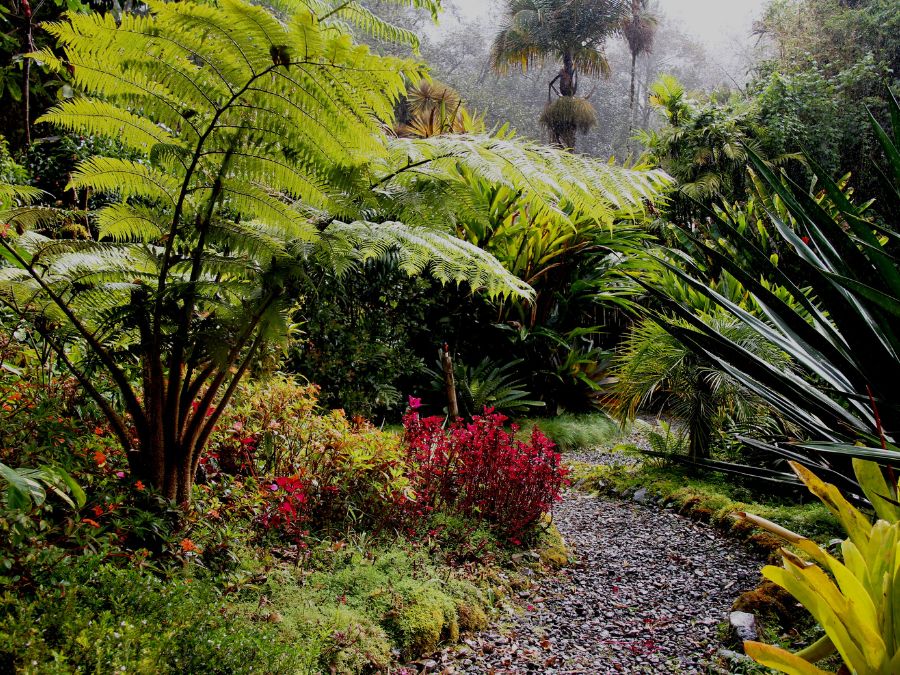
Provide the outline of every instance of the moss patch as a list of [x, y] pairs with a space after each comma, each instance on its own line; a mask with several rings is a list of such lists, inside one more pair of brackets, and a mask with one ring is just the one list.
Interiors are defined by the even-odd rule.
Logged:
[[561, 534], [555, 524], [546, 519], [543, 527], [540, 528], [540, 533], [537, 544], [537, 551], [541, 561], [544, 565], [553, 569], [557, 569], [563, 567], [570, 562], [569, 550]]
[[399, 649], [404, 659], [413, 659], [434, 651], [442, 644], [458, 641], [461, 631], [482, 629], [486, 626], [489, 608], [487, 589], [447, 568], [438, 568], [427, 551], [410, 547], [356, 550], [321, 546], [315, 553], [308, 568], [275, 568], [266, 571], [266, 581], [259, 587], [248, 587], [241, 591], [243, 615], [261, 622], [272, 623], [284, 642], [296, 645], [305, 656], [309, 672], [361, 673], [386, 671], [391, 662], [391, 650]]
[[442, 641], [455, 642], [459, 637], [459, 627], [456, 604], [452, 598], [438, 588], [430, 588], [409, 582], [401, 592], [401, 596], [393, 611], [390, 623], [405, 659], [409, 659], [435, 651]]

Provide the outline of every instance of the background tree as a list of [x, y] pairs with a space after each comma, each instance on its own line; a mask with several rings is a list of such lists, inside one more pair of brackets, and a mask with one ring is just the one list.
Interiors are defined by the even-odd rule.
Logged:
[[507, 7], [507, 22], [494, 39], [491, 52], [492, 66], [502, 74], [512, 66], [525, 71], [532, 65], [550, 58], [561, 61], [563, 65], [547, 85], [548, 104], [541, 121], [549, 129], [553, 142], [568, 147], [574, 147], [575, 131], [584, 132], [596, 123], [596, 114], [587, 99], [577, 97], [580, 75], [609, 76], [610, 68], [604, 52], [606, 40], [620, 30], [629, 6], [622, 0], [591, 0], [575, 2], [564, 0], [512, 0]]
[[[755, 28], [768, 51], [754, 68], [748, 94], [759, 101], [761, 122], [771, 133], [765, 151], [770, 156], [799, 152], [805, 153], [832, 176], [852, 175], [853, 186], [883, 204], [888, 197], [873, 159], [883, 152], [868, 122], [868, 109], [883, 123], [887, 123], [890, 98], [887, 92], [900, 86], [900, 13], [896, 0], [861, 0], [852, 3], [835, 0], [772, 0]], [[793, 165], [790, 177], [807, 183], [813, 177], [799, 165]]]
[[627, 43], [631, 56], [630, 107], [634, 109], [635, 95], [636, 64], [638, 57], [652, 51], [657, 28], [657, 18], [649, 10], [649, 0], [632, 0], [630, 14], [623, 24], [622, 31]]

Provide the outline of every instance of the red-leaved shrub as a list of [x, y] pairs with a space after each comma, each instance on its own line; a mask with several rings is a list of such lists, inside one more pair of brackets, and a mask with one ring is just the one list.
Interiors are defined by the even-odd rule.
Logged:
[[476, 416], [469, 422], [457, 419], [445, 430], [443, 417], [422, 418], [413, 409], [404, 418], [405, 440], [410, 466], [411, 484], [416, 494], [416, 507], [422, 515], [435, 511], [450, 511], [489, 522], [514, 543], [559, 499], [568, 473], [553, 443], [535, 427], [528, 443], [516, 440], [517, 426], [512, 424], [508, 431], [503, 427], [508, 418], [486, 407], [483, 416]]

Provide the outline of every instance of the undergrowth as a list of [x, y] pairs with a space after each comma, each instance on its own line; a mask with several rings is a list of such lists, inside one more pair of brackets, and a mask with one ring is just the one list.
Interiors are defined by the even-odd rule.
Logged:
[[561, 452], [583, 449], [591, 449], [600, 447], [616, 440], [622, 435], [623, 431], [619, 424], [602, 412], [584, 414], [564, 414], [550, 418], [539, 418], [520, 421], [520, 426], [524, 429], [529, 429], [534, 425], [558, 447]]

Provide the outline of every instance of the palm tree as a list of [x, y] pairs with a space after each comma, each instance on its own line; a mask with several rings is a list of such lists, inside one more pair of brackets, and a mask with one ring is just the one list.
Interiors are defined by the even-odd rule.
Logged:
[[629, 12], [629, 3], [625, 0], [509, 0], [506, 24], [495, 37], [491, 52], [492, 67], [500, 73], [506, 73], [510, 67], [520, 68], [524, 73], [530, 65], [552, 58], [562, 62], [562, 67], [548, 85], [548, 104], [540, 120], [549, 131], [554, 142], [565, 147], [574, 147], [576, 131], [585, 132], [596, 123], [596, 112], [585, 98], [577, 98], [579, 75], [593, 77], [610, 75], [610, 67], [603, 51], [605, 41], [620, 30]]
[[[755, 396], [715, 362], [682, 343], [663, 323], [653, 317], [646, 317], [636, 324], [624, 342], [614, 361], [614, 370], [617, 377], [615, 413], [624, 421], [634, 419], [638, 411], [652, 403], [664, 404], [683, 426], [688, 438], [689, 459], [694, 462], [709, 459], [716, 431], [730, 424], [752, 424], [769, 414], [769, 409], [761, 397]], [[737, 319], [723, 312], [704, 316], [705, 323], [714, 331], [724, 336], [758, 359], [782, 369], [788, 368], [788, 360], [782, 351]], [[676, 319], [666, 319], [676, 325], [683, 325]]]
[[638, 57], [651, 52], [657, 28], [657, 18], [649, 10], [649, 0], [631, 0], [631, 14], [626, 19], [622, 28], [622, 32], [627, 42], [631, 55], [630, 104], [630, 108], [634, 109], [636, 62]]

